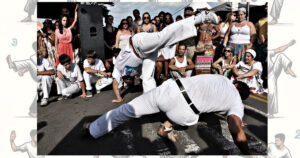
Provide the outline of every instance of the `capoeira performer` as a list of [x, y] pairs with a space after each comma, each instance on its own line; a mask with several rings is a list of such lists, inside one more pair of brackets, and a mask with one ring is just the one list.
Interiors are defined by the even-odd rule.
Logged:
[[76, 63], [71, 63], [71, 59], [68, 55], [64, 54], [63, 54], [59, 57], [59, 61], [60, 63], [57, 68], [57, 76], [56, 80], [57, 84], [57, 90], [58, 96], [59, 94], [58, 100], [66, 99], [72, 96], [72, 94], [76, 93], [80, 91], [81, 88], [82, 92], [82, 95], [79, 97], [84, 98], [86, 97], [85, 87], [83, 79], [82, 74], [79, 67]]
[[41, 91], [43, 95], [43, 97], [41, 100], [41, 101], [40, 105], [43, 106], [47, 105], [48, 103], [49, 94], [51, 89], [52, 84], [52, 80], [51, 75], [55, 75], [55, 73], [54, 69], [46, 57], [47, 57], [47, 52], [44, 48], [44, 51], [38, 51], [37, 68], [37, 80], [38, 84], [37, 88], [38, 92]]
[[233, 84], [226, 77], [219, 75], [210, 75], [199, 75], [188, 78], [183, 78], [175, 80], [171, 79], [167, 80], [160, 86], [140, 96], [125, 104], [104, 114], [92, 123], [84, 123], [83, 127], [81, 130], [82, 134], [86, 136], [91, 136], [94, 138], [98, 138], [113, 130], [113, 129], [130, 119], [134, 118], [138, 118], [142, 116], [157, 113], [161, 111], [165, 113], [170, 120], [179, 125], [184, 126], [190, 126], [198, 124], [199, 114], [204, 113], [218, 112], [227, 116], [228, 127], [235, 143], [244, 154], [249, 154], [246, 136], [242, 128], [242, 120], [244, 113], [244, 106], [241, 99], [246, 99], [250, 94], [248, 86], [244, 83], [239, 81]]
[[278, 22], [278, 18], [279, 20], [280, 15], [284, 0], [274, 0], [273, 3], [270, 13], [270, 14], [273, 19], [268, 23], [271, 25], [277, 24]]
[[114, 102], [122, 102], [123, 100], [120, 94], [120, 90], [119, 89], [124, 81], [126, 84], [130, 84], [132, 81], [132, 77], [137, 76], [139, 76], [141, 73], [142, 59], [138, 57], [133, 53], [131, 48], [130, 47], [128, 42], [127, 44], [121, 51], [117, 57], [115, 61], [114, 69], [112, 74], [113, 80], [113, 91], [116, 97], [117, 98], [111, 101]]
[[[131, 54], [130, 57], [135, 58], [136, 62], [142, 62], [142, 71], [143, 89], [145, 93], [152, 89], [156, 87], [156, 83], [154, 77], [154, 73], [155, 65], [158, 54], [159, 49], [171, 46], [180, 41], [187, 39], [191, 37], [197, 36], [197, 32], [196, 25], [203, 23], [213, 23], [218, 24], [218, 19], [215, 13], [207, 11], [203, 11], [196, 15], [197, 16], [192, 16], [183, 20], [171, 24], [159, 32], [154, 32], [150, 33], [144, 32], [136, 34], [131, 38], [127, 44], [127, 46], [122, 49], [118, 57], [116, 63], [119, 62], [118, 58], [122, 58], [123, 54]], [[121, 102], [123, 98], [117, 98], [116, 102]], [[123, 68], [119, 68], [119, 70], [123, 71]], [[129, 58], [126, 62], [130, 61]], [[114, 78], [114, 71], [113, 76]]]
[[268, 117], [273, 119], [274, 115], [278, 113], [278, 98], [277, 81], [283, 69], [287, 74], [288, 74], [292, 76], [292, 77], [296, 77], [296, 74], [292, 71], [291, 66], [292, 68], [292, 61], [284, 54], [283, 53], [286, 49], [295, 44], [295, 40], [292, 40], [287, 44], [275, 49], [271, 50], [268, 51], [268, 56], [269, 60], [268, 65], [268, 78], [269, 82], [268, 87], [268, 102], [269, 100], [268, 107]]
[[112, 83], [111, 73], [109, 72], [105, 72], [105, 67], [103, 63], [100, 59], [96, 58], [96, 51], [92, 50], [91, 50], [86, 53], [86, 58], [84, 61], [83, 67], [84, 67], [83, 77], [85, 82], [87, 93], [86, 97], [92, 97], [93, 95], [91, 91], [92, 89], [92, 84], [95, 84], [96, 92], [97, 94], [101, 92], [99, 91]]
[[[22, 60], [18, 60], [12, 61], [11, 57], [9, 54], [6, 59], [9, 67], [10, 69], [14, 69], [12, 70], [19, 73], [17, 74], [22, 77], [28, 71], [32, 79], [36, 82], [38, 82], [37, 77], [37, 54], [37, 50], [36, 48], [37, 42], [33, 42], [32, 47], [33, 48], [35, 53], [30, 56], [29, 59]], [[29, 109], [29, 115], [33, 117], [37, 117], [37, 103], [38, 95], [36, 92], [36, 95], [32, 102], [32, 103]]]

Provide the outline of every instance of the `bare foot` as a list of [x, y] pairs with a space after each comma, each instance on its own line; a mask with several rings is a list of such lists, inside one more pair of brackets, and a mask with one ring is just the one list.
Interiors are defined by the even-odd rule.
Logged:
[[293, 41], [292, 39], [289, 43], [289, 46], [291, 46], [295, 44], [296, 42], [297, 41], [293, 39]]
[[119, 98], [120, 99], [115, 99], [111, 101], [114, 103], [118, 103], [123, 101], [123, 99]]
[[294, 73], [290, 67], [288, 67], [285, 72], [295, 78], [296, 78], [296, 74]]
[[37, 116], [37, 113], [31, 112], [27, 113], [30, 114], [28, 115], [34, 118], [38, 117]]
[[271, 25], [274, 25], [278, 23], [279, 22], [275, 19], [274, 19], [268, 23]]
[[18, 75], [22, 77], [24, 74], [22, 71], [18, 71]]
[[268, 118], [272, 119], [270, 118], [274, 118], [275, 117], [271, 114], [269, 114], [268, 117]]
[[22, 20], [20, 21], [23, 22], [32, 22], [32, 20], [30, 16], [28, 16]]

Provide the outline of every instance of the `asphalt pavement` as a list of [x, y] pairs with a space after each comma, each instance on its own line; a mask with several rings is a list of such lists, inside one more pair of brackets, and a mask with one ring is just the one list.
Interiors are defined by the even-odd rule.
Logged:
[[[50, 102], [47, 106], [43, 107], [38, 106], [38, 154], [41, 155], [237, 155], [241, 153], [233, 141], [227, 126], [226, 118], [218, 114], [201, 114], [199, 121], [196, 125], [188, 127], [174, 126], [175, 131], [179, 136], [179, 140], [174, 143], [164, 138], [159, 137], [156, 133], [158, 126], [168, 118], [162, 113], [154, 114], [131, 120], [124, 124], [118, 127], [110, 133], [98, 139], [87, 139], [80, 136], [80, 128], [85, 121], [92, 121], [108, 111], [121, 105], [123, 103], [112, 103], [111, 101], [115, 97], [110, 87], [106, 87], [100, 94], [96, 94], [91, 98], [87, 98], [83, 99], [78, 97], [60, 101], [56, 101], [56, 97], [51, 97]], [[243, 102], [245, 106], [245, 114], [243, 121], [245, 124], [244, 128], [248, 141], [249, 151], [264, 155], [267, 154], [267, 95], [252, 95]], [[128, 102], [143, 93], [141, 87], [136, 87], [130, 90], [126, 89], [122, 91], [124, 98], [124, 103]]]

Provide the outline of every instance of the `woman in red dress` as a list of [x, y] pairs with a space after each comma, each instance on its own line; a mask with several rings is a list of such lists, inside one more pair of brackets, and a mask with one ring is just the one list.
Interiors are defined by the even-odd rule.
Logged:
[[75, 9], [75, 13], [74, 20], [71, 26], [69, 26], [69, 17], [66, 15], [61, 15], [59, 22], [59, 28], [55, 30], [55, 41], [56, 59], [56, 67], [59, 63], [59, 61], [58, 59], [60, 55], [64, 54], [68, 55], [71, 59], [71, 62], [73, 62], [73, 56], [72, 39], [72, 34], [71, 30], [75, 25], [77, 21], [77, 13], [78, 5], [76, 5]]

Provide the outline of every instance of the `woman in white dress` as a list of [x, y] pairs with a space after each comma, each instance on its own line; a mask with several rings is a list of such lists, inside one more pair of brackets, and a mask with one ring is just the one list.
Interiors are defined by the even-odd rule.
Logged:
[[241, 81], [245, 83], [249, 86], [251, 94], [252, 93], [258, 93], [262, 94], [264, 92], [263, 85], [263, 79], [262, 81], [261, 76], [263, 69], [262, 70], [262, 65], [259, 61], [255, 61], [254, 58], [256, 57], [256, 53], [255, 51], [251, 49], [247, 49], [245, 55], [245, 59], [241, 61], [233, 68], [233, 72], [236, 77], [235, 79], [238, 81]]

